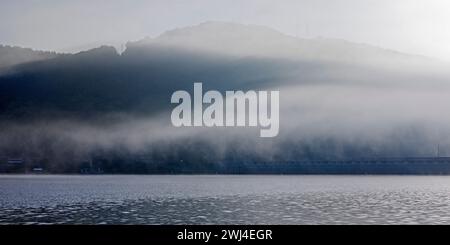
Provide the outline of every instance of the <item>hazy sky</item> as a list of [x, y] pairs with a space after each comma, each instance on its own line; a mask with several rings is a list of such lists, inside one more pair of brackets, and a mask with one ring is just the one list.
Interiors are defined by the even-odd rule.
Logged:
[[67, 51], [75, 51], [105, 43], [115, 44], [124, 43], [129, 40], [137, 40], [147, 36], [151, 37], [173, 28], [197, 24], [208, 20], [227, 21], [249, 24], [257, 24], [272, 27], [285, 33], [302, 37], [322, 37], [341, 38], [356, 42], [362, 42], [406, 52], [431, 56], [450, 60], [450, 1], [445, 0], [275, 0], [104, 0], [0, 0], [0, 43], [48, 50]]

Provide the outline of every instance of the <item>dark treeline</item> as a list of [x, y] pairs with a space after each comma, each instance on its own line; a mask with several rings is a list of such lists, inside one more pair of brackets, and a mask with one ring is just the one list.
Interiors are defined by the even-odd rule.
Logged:
[[11, 156], [24, 156], [13, 158], [22, 162], [18, 164], [6, 164], [10, 159], [3, 157], [0, 163], [0, 172], [25, 173], [34, 172], [39, 168], [39, 172], [61, 174], [155, 174], [450, 174], [450, 158], [428, 155], [418, 151], [410, 151], [411, 147], [397, 148], [387, 146], [376, 148], [370, 144], [361, 144], [357, 145], [349, 143], [344, 145], [337, 141], [329, 139], [313, 142], [296, 142], [288, 141], [278, 144], [270, 151], [265, 151], [263, 155], [259, 150], [244, 147], [236, 141], [228, 144], [225, 150], [220, 151], [213, 145], [206, 141], [189, 141], [182, 144], [157, 144], [148, 147], [148, 150], [137, 153], [130, 153], [128, 149], [99, 150], [81, 155], [77, 152], [65, 149], [63, 156], [60, 149], [51, 150], [47, 150], [43, 157], [32, 157], [20, 151], [15, 154], [10, 153]]

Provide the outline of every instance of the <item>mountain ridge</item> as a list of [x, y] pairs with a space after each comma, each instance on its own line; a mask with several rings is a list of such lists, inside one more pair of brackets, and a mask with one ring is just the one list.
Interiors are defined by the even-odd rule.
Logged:
[[[182, 48], [215, 53], [223, 53], [240, 57], [249, 56], [276, 56], [282, 58], [300, 58], [304, 59], [360, 62], [364, 61], [362, 56], [377, 54], [382, 59], [386, 59], [382, 56], [390, 56], [387, 58], [394, 58], [398, 61], [402, 59], [408, 59], [425, 60], [428, 62], [444, 62], [435, 58], [426, 56], [406, 53], [365, 43], [358, 43], [343, 39], [323, 37], [309, 38], [304, 38], [285, 34], [269, 27], [258, 25], [248, 25], [230, 22], [212, 21], [208, 21], [199, 24], [185, 27], [181, 27], [166, 31], [155, 37], [147, 37], [137, 41], [128, 41], [125, 45], [125, 49], [121, 52], [115, 51], [120, 54], [123, 53], [130, 47], [141, 47], [151, 45], [172, 46]], [[92, 51], [92, 52], [105, 47], [114, 47], [110, 45], [101, 45], [97, 47], [71, 54], [35, 50], [27, 48], [0, 45], [0, 67], [2, 67], [2, 60], [6, 60], [5, 55], [1, 60], [1, 48], [20, 49], [27, 52], [33, 52], [37, 54], [48, 54], [50, 58], [54, 58], [60, 55], [75, 55]], [[44, 60], [47, 58], [36, 58], [19, 62], [15, 62], [8, 66], [35, 61]], [[269, 37], [276, 38], [276, 42], [261, 41], [259, 39], [263, 38], [268, 39]], [[264, 50], [269, 47], [276, 49], [275, 52]], [[372, 56], [370, 62], [376, 62]], [[335, 50], [341, 50], [339, 53]], [[237, 41], [243, 42], [238, 44]]]
[[[415, 80], [419, 78], [429, 83], [441, 79], [441, 73], [426, 71], [421, 74], [425, 63], [436, 64], [425, 59], [418, 62], [407, 60], [414, 68], [403, 71], [403, 63], [399, 62], [396, 52], [392, 61], [386, 61], [386, 56], [393, 53], [383, 50], [381, 55], [368, 55], [367, 60], [355, 59], [355, 52], [362, 56], [381, 49], [364, 46], [355, 46], [352, 42], [314, 39], [307, 41], [288, 36], [268, 28], [249, 25], [209, 22], [195, 26], [173, 30], [162, 34], [158, 37], [129, 43], [126, 50], [120, 55], [113, 46], [105, 46], [73, 54], [62, 54], [46, 59], [36, 60], [15, 65], [13, 71], [0, 75], [0, 109], [2, 118], [40, 117], [44, 115], [55, 115], [49, 112], [60, 111], [64, 116], [81, 114], [81, 117], [112, 112], [126, 113], [141, 112], [151, 114], [162, 109], [168, 109], [167, 101], [171, 93], [180, 89], [190, 90], [193, 82], [203, 81], [207, 89], [225, 90], [260, 89], [266, 87], [277, 87], [286, 85], [355, 83], [372, 85], [392, 82], [391, 87], [398, 80]], [[291, 45], [279, 54], [277, 47], [286, 42]], [[304, 45], [300, 45], [300, 53], [291, 52], [299, 43]], [[308, 47], [314, 47], [309, 51], [309, 56], [304, 53]], [[269, 36], [278, 37], [268, 43]], [[382, 57], [379, 62], [371, 63], [378, 57]], [[249, 35], [258, 37], [248, 41]], [[436, 68], [444, 74], [445, 69]], [[404, 59], [411, 57], [399, 55]]]
[[25, 48], [16, 46], [2, 45], [0, 43], [0, 69], [3, 68], [11, 67], [15, 65], [31, 62], [45, 60], [54, 58], [64, 54], [59, 53], [55, 52], [35, 50], [30, 48]]
[[275, 57], [293, 59], [319, 60], [356, 62], [363, 62], [367, 64], [374, 63], [381, 64], [401, 62], [408, 63], [408, 60], [414, 59], [415, 62], [444, 62], [435, 58], [419, 55], [406, 53], [369, 44], [363, 43], [358, 43], [342, 39], [321, 37], [313, 38], [304, 38], [285, 34], [272, 28], [258, 25], [248, 25], [229, 22], [209, 21], [196, 25], [174, 29], [165, 32], [153, 38], [147, 38], [134, 42], [128, 42], [126, 47], [135, 46], [157, 45], [169, 46], [229, 55], [240, 57], [247, 56]]

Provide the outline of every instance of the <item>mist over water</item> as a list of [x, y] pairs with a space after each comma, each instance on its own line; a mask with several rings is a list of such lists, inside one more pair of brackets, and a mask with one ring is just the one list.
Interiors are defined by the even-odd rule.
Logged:
[[[265, 27], [214, 22], [208, 22], [201, 25], [169, 31], [156, 38], [150, 38], [128, 44], [126, 50], [120, 56], [113, 48], [105, 47], [82, 53], [14, 66], [7, 75], [0, 76], [1, 95], [4, 101], [0, 132], [0, 151], [3, 156], [39, 159], [50, 164], [54, 170], [66, 171], [97, 155], [127, 158], [145, 155], [146, 161], [177, 162], [188, 159], [199, 162], [299, 160], [306, 159], [343, 159], [363, 157], [386, 157], [435, 156], [438, 144], [443, 156], [449, 151], [449, 118], [446, 114], [450, 100], [450, 74], [445, 63], [431, 59], [338, 40], [302, 39], [291, 37]], [[228, 90], [280, 90], [280, 132], [276, 138], [264, 139], [258, 137], [258, 128], [176, 128], [171, 125], [170, 112], [175, 105], [170, 103], [170, 95], [179, 89], [191, 92], [194, 82], [202, 82], [205, 90], [217, 90], [221, 92]]]

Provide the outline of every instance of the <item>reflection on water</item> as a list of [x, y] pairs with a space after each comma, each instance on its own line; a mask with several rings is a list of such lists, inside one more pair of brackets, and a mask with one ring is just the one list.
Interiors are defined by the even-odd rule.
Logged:
[[0, 224], [390, 224], [450, 224], [450, 177], [426, 176], [0, 176]]

